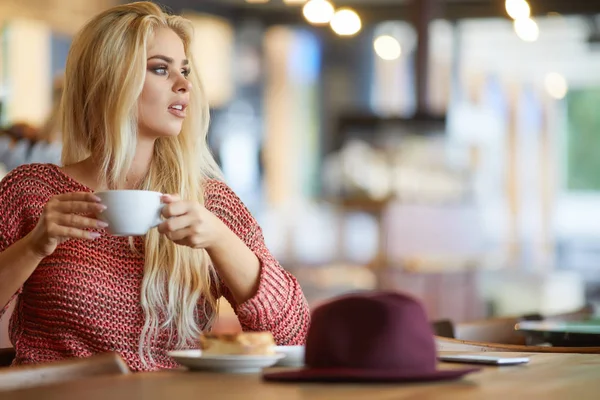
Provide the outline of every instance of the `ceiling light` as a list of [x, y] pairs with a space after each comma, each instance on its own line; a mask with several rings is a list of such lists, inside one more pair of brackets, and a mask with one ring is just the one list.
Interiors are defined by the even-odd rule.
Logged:
[[545, 86], [546, 90], [550, 96], [554, 98], [559, 100], [565, 97], [568, 91], [568, 85], [566, 80], [560, 73], [551, 72], [546, 75], [545, 80]]
[[522, 18], [514, 21], [514, 28], [516, 33], [518, 37], [524, 41], [529, 42], [533, 42], [537, 40], [539, 36], [539, 30], [538, 26], [536, 22], [530, 18]]
[[506, 0], [505, 6], [507, 13], [511, 18], [515, 19], [528, 18], [531, 13], [530, 6], [526, 0]]
[[331, 27], [338, 35], [343, 36], [351, 36], [359, 32], [362, 26], [361, 20], [357, 13], [353, 10], [349, 8], [339, 8], [335, 13], [332, 18], [330, 23]]
[[329, 1], [325, 0], [310, 0], [304, 5], [303, 10], [303, 14], [307, 21], [313, 24], [327, 24], [331, 19], [334, 14], [334, 7]]
[[376, 38], [373, 43], [375, 52], [381, 59], [389, 61], [395, 60], [399, 58], [401, 54], [401, 48], [400, 44], [397, 39], [389, 35], [381, 35]]

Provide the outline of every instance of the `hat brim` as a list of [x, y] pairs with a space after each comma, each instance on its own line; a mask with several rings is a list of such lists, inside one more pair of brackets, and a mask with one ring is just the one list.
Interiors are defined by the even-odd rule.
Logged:
[[298, 370], [266, 373], [263, 374], [263, 379], [267, 381], [282, 382], [383, 382], [416, 382], [439, 381], [453, 380], [458, 379], [469, 373], [480, 371], [482, 368], [470, 368], [439, 370], [428, 372], [398, 371], [396, 370], [375, 370], [345, 369], [302, 369]]

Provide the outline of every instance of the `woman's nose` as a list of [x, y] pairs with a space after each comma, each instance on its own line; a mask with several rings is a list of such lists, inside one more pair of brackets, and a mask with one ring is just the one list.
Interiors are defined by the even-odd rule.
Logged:
[[185, 93], [190, 91], [192, 88], [192, 83], [184, 77], [180, 76], [177, 81], [174, 88], [174, 91], [179, 92]]

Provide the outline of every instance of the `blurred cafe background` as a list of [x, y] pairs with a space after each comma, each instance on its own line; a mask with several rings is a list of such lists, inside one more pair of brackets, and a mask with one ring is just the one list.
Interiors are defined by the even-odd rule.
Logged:
[[[312, 307], [335, 295], [357, 290], [390, 289], [410, 292], [423, 301], [431, 320], [448, 319], [456, 322], [533, 313], [547, 315], [567, 313], [600, 300], [600, 0], [164, 0], [160, 3], [194, 21], [195, 31], [194, 56], [204, 80], [212, 110], [210, 144], [230, 186], [238, 193], [262, 226], [267, 244], [283, 266], [297, 276]], [[72, 36], [86, 20], [119, 0], [0, 0], [0, 175], [24, 162], [60, 162], [60, 131], [54, 119], [62, 83], [62, 73]], [[0, 333], [0, 347], [7, 342], [5, 316]], [[223, 316], [232, 314], [224, 304]]]

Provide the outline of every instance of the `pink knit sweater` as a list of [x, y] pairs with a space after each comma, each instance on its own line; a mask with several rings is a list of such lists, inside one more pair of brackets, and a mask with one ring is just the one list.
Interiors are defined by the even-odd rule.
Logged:
[[[146, 368], [142, 363], [137, 351], [144, 318], [140, 303], [140, 290], [143, 274], [144, 257], [131, 251], [127, 238], [117, 237], [105, 233], [95, 241], [69, 240], [59, 246], [53, 254], [43, 260], [15, 296], [18, 300], [10, 322], [10, 338], [16, 349], [15, 364], [39, 363], [73, 357], [84, 357], [101, 352], [117, 351], [134, 371], [176, 367], [177, 365], [166, 353], [174, 348], [169, 342], [167, 332], [161, 334], [150, 350], [155, 361]], [[226, 287], [218, 288], [232, 305], [244, 330], [272, 332], [277, 343], [283, 345], [304, 344], [310, 317], [305, 298], [296, 279], [282, 268], [266, 247], [260, 227], [240, 200], [227, 185], [219, 181], [210, 181], [205, 190], [205, 206], [225, 223], [259, 258], [261, 265], [259, 289], [255, 296], [242, 304], [236, 304]], [[0, 252], [24, 236], [34, 228], [46, 203], [52, 196], [69, 192], [91, 190], [64, 174], [57, 166], [50, 164], [30, 164], [14, 169], [0, 183]], [[0, 304], [0, 318], [9, 305]], [[142, 238], [136, 238], [136, 247], [143, 246]]]

